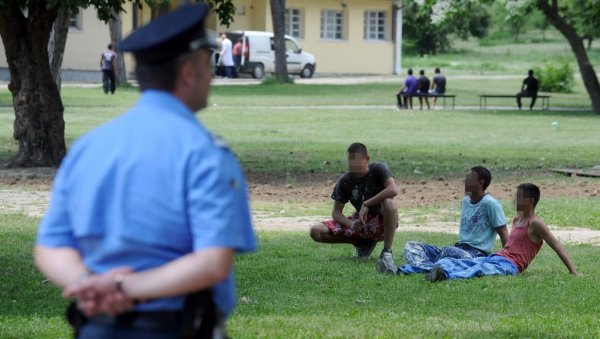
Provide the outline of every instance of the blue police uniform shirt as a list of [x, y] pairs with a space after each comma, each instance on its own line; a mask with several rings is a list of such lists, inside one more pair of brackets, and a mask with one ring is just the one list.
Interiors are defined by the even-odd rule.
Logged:
[[459, 235], [459, 243], [464, 243], [481, 250], [489, 254], [492, 250], [496, 237], [496, 229], [506, 225], [506, 219], [501, 204], [487, 193], [480, 201], [475, 204], [471, 203], [469, 196], [465, 196], [462, 201], [460, 226]]
[[[139, 271], [155, 268], [194, 251], [218, 247], [230, 248], [240, 252], [256, 250], [256, 240], [252, 228], [245, 181], [235, 156], [219, 139], [215, 139], [196, 119], [193, 113], [176, 98], [165, 92], [149, 90], [144, 92], [133, 109], [87, 134], [75, 143], [63, 161], [55, 179], [50, 205], [40, 227], [37, 244], [48, 247], [72, 247], [79, 251], [86, 265], [92, 272], [101, 273], [119, 266], [127, 266]], [[227, 279], [213, 288], [215, 303], [226, 316], [233, 310], [236, 298], [233, 276], [231, 271]], [[151, 300], [136, 307], [137, 311], [178, 310], [183, 308], [184, 296]]]

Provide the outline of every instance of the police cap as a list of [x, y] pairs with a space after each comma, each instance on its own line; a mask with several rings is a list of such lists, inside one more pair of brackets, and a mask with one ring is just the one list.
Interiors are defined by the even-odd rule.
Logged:
[[137, 62], [152, 64], [162, 63], [177, 57], [185, 53], [201, 49], [215, 49], [217, 44], [208, 37], [204, 27], [204, 21], [209, 12], [209, 8], [204, 4], [194, 4], [181, 6], [170, 12], [160, 16], [132, 33], [119, 44], [120, 50], [133, 53]]

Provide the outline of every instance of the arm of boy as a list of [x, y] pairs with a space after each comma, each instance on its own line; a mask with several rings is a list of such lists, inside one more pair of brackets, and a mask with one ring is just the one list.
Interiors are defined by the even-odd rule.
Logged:
[[500, 238], [502, 246], [503, 247], [505, 246], [508, 241], [509, 233], [505, 224], [504, 226], [496, 228], [496, 232]]
[[571, 261], [566, 251], [559, 241], [551, 232], [548, 228], [540, 219], [535, 219], [531, 221], [530, 227], [532, 227], [537, 236], [547, 243], [555, 252], [559, 257], [567, 268], [571, 274], [578, 276], [580, 275]]
[[359, 213], [359, 219], [364, 223], [366, 223], [366, 217], [368, 213], [370, 207], [374, 206], [382, 202], [388, 198], [392, 199], [398, 195], [395, 179], [394, 177], [390, 177], [385, 180], [384, 185], [384, 189], [374, 196], [364, 202]]
[[361, 219], [358, 219], [354, 222], [347, 218], [343, 213], [343, 211], [345, 204], [335, 200], [332, 212], [332, 218], [338, 223], [348, 228], [353, 228], [356, 222], [360, 220]]

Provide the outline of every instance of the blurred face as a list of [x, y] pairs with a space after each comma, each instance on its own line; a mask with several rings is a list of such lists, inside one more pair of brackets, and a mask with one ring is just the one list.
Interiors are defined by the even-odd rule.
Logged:
[[516, 207], [517, 211], [523, 212], [524, 211], [530, 210], [533, 205], [533, 198], [528, 198], [523, 194], [522, 190], [518, 190], [516, 196]]
[[368, 171], [368, 165], [369, 159], [368, 155], [360, 153], [348, 153], [348, 169], [350, 174], [354, 174], [361, 175]]
[[483, 181], [478, 179], [478, 175], [476, 172], [470, 171], [465, 179], [465, 194], [469, 196], [471, 196], [472, 193], [477, 192], [483, 191]]

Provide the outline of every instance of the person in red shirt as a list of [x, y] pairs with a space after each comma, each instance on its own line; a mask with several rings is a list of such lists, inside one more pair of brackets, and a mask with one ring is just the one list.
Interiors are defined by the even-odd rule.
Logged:
[[238, 39], [236, 43], [234, 45], [232, 49], [232, 52], [234, 63], [237, 71], [241, 64], [242, 52], [242, 39]]
[[463, 259], [445, 258], [437, 262], [426, 276], [426, 280], [433, 282], [449, 279], [466, 279], [485, 276], [498, 275], [516, 275], [524, 271], [533, 260], [539, 251], [544, 241], [552, 248], [562, 261], [572, 275], [580, 275], [576, 270], [566, 251], [558, 240], [550, 231], [545, 223], [535, 213], [535, 208], [540, 198], [540, 190], [536, 185], [529, 183], [518, 185], [516, 199], [517, 215], [513, 220], [513, 225], [507, 244], [499, 251], [486, 257], [480, 257], [472, 259]]

